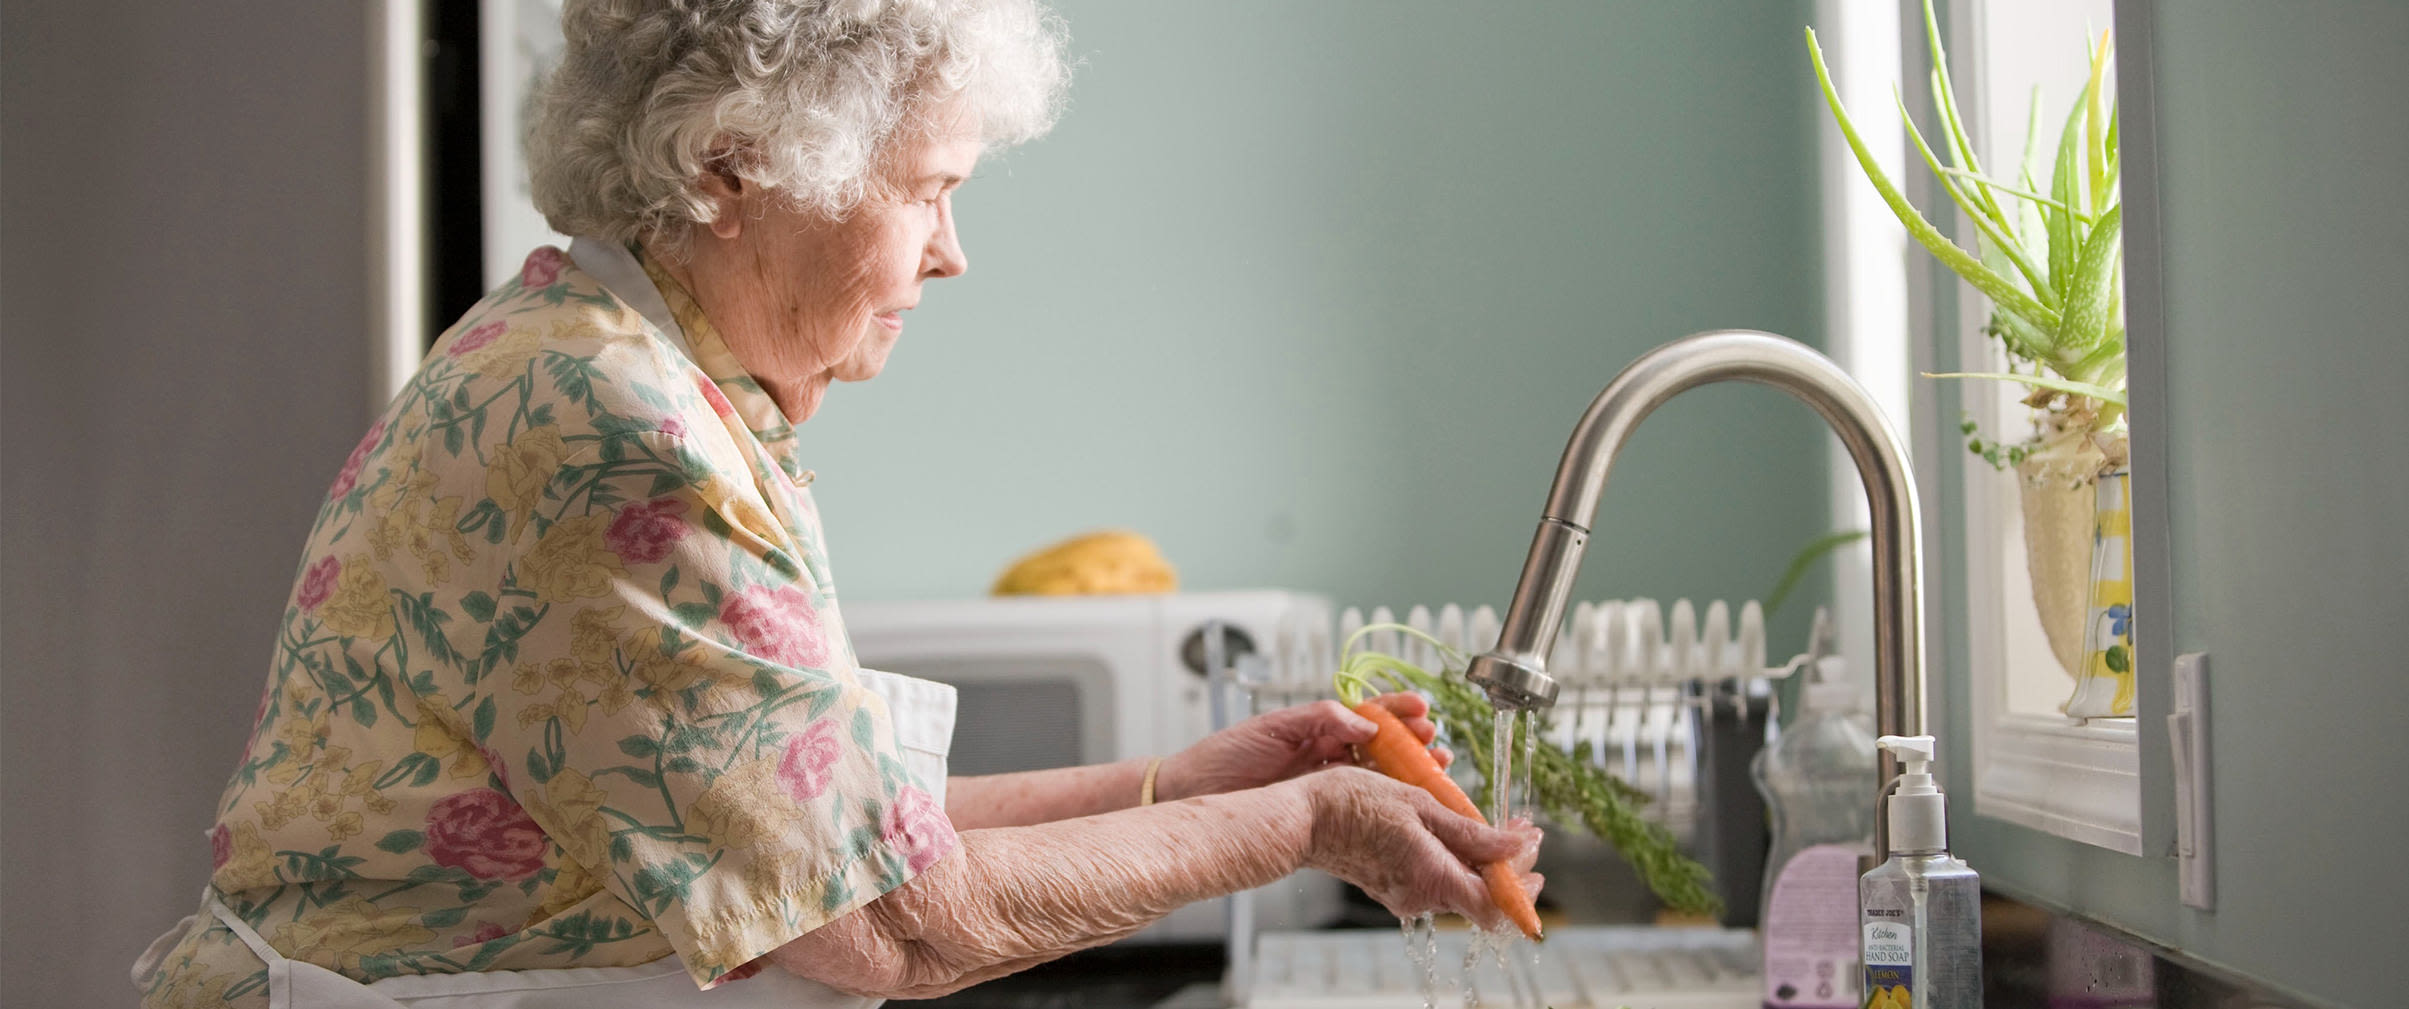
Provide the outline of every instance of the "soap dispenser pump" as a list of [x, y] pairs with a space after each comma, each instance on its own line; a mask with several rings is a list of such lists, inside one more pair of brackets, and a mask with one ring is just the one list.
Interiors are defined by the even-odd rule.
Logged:
[[1886, 735], [1877, 739], [1877, 748], [1891, 753], [1904, 765], [1897, 787], [1888, 800], [1891, 851], [1946, 852], [1946, 799], [1929, 770], [1935, 755], [1935, 737]]
[[1860, 877], [1861, 939], [1868, 1009], [1978, 1009], [1982, 1004], [1980, 940], [1980, 888], [1978, 874], [1947, 851], [1946, 799], [1930, 770], [1937, 749], [1932, 736], [1882, 736], [1876, 746], [1894, 754], [1905, 767], [1887, 801], [1890, 858]]

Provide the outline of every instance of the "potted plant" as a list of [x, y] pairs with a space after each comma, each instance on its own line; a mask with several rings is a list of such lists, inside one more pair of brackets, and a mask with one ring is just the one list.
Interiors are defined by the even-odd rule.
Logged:
[[1992, 303], [1984, 333], [1999, 341], [2010, 362], [2006, 371], [1953, 373], [1929, 377], [1997, 380], [2021, 385], [2034, 425], [2023, 438], [1987, 437], [1970, 418], [1960, 428], [1973, 454], [2018, 474], [2034, 598], [2050, 648], [2078, 685], [2065, 710], [2080, 717], [2131, 714], [2130, 556], [2124, 339], [2117, 115], [2105, 85], [2113, 48], [2106, 32], [2092, 46], [2088, 78], [2052, 149], [2043, 148], [2040, 94], [2033, 94], [2022, 160], [2009, 172], [1985, 171], [1961, 116], [1930, 0], [1925, 0], [1924, 23], [1933, 66], [1931, 81], [1941, 136], [1937, 153], [1899, 100], [1907, 134], [1935, 182], [1977, 232], [1976, 251], [1962, 248], [1924, 217], [1879, 167], [1842, 104], [1811, 28], [1806, 33], [1809, 54], [1826, 100], [1859, 165], [1912, 238]]

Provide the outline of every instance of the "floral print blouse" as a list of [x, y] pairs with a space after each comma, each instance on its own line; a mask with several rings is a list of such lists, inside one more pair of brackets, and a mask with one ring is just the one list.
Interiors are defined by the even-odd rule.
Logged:
[[[650, 262], [645, 268], [683, 329], [693, 355], [549, 246], [451, 328], [336, 474], [301, 559], [251, 737], [211, 829], [214, 892], [280, 952], [366, 982], [402, 974], [637, 965], [676, 953], [703, 988], [733, 979], [754, 958], [893, 889], [952, 849], [956, 838], [928, 784], [910, 777], [883, 701], [858, 678], [794, 432], [679, 286]], [[206, 912], [162, 959], [144, 1005], [267, 1005], [264, 965]]]

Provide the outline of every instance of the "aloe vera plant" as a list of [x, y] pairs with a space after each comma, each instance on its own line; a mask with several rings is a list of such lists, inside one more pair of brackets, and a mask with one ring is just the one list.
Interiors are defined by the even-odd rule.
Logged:
[[1930, 377], [1999, 379], [2024, 385], [2042, 430], [2022, 445], [1987, 441], [1968, 423], [1969, 447], [1995, 465], [2021, 463], [2029, 452], [2079, 437], [2098, 442], [2118, 462], [2126, 403], [2117, 114], [2106, 87], [2113, 42], [2106, 32], [2089, 49], [2089, 77], [2058, 135], [2054, 154], [2043, 153], [2041, 93], [2032, 96], [2022, 160], [2011, 175], [1985, 172], [1965, 128], [1930, 0], [1924, 0], [1924, 22], [1932, 59], [1931, 86], [1942, 132], [1940, 151], [1922, 134], [1894, 86], [1894, 98], [1909, 137], [1938, 186], [1978, 232], [1977, 252], [1962, 248], [1925, 218], [1881, 169], [1842, 103], [1811, 27], [1805, 33], [1811, 60], [1827, 103], [1859, 165], [1913, 239], [1994, 304], [1985, 332], [2001, 341], [2013, 363], [2007, 372], [1951, 373]]

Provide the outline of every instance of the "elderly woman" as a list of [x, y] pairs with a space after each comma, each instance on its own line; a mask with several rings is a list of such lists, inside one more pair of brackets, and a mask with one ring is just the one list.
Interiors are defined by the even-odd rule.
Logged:
[[[928, 282], [964, 272], [951, 201], [983, 152], [1047, 130], [1065, 80], [1059, 24], [1027, 0], [572, 0], [563, 62], [542, 93], [530, 154], [538, 205], [575, 243], [543, 250], [451, 327], [337, 473], [303, 555], [251, 739], [219, 806], [203, 909], [153, 947], [136, 971], [148, 1006], [853, 1005], [946, 992], [1131, 933], [1175, 908], [1318, 866], [1358, 885], [1399, 915], [1441, 909], [1496, 921], [1472, 864], [1529, 857], [1536, 835], [1486, 827], [1345, 759], [1370, 723], [1329, 701], [1259, 716], [1157, 761], [948, 780], [943, 759], [954, 715], [951, 689], [856, 666], [795, 427], [816, 415], [831, 384], [877, 376]], [[1400, 694], [1383, 701], [1429, 739], [1423, 702]]]

